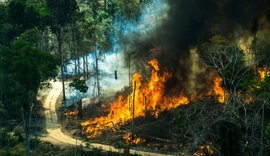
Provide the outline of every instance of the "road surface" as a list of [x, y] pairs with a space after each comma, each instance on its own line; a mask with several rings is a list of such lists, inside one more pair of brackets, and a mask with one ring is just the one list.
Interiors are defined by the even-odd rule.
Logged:
[[[60, 124], [58, 122], [58, 118], [56, 112], [56, 107], [57, 101], [61, 94], [62, 90], [62, 83], [58, 81], [55, 82], [51, 81], [52, 88], [51, 89], [47, 94], [47, 95], [44, 101], [43, 106], [45, 109], [46, 129], [48, 133], [48, 134], [40, 139], [48, 141], [54, 144], [66, 146], [69, 145], [75, 146], [76, 145], [80, 145], [80, 144], [84, 145], [84, 142], [80, 140], [77, 140], [63, 133], [60, 128]], [[167, 156], [169, 155], [141, 151], [132, 149], [130, 149], [130, 153], [133, 154], [137, 154], [145, 156]], [[104, 144], [91, 143], [90, 145], [94, 146], [92, 147], [100, 148], [106, 151], [119, 152], [119, 149], [114, 148], [113, 146], [103, 145]]]

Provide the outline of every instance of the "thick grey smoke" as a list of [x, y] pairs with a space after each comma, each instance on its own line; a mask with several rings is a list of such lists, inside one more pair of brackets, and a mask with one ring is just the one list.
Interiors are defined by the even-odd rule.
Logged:
[[244, 32], [254, 33], [258, 29], [260, 24], [258, 21], [263, 17], [267, 17], [268, 21], [270, 18], [270, 0], [166, 0], [169, 8], [166, 18], [161, 22], [162, 24], [154, 31], [150, 33], [145, 37], [138, 36], [135, 40], [131, 40], [129, 44], [129, 52], [133, 52], [136, 60], [142, 60], [153, 57], [157, 57], [162, 67], [166, 68], [170, 70], [181, 77], [180, 79], [187, 82], [188, 78], [187, 74], [190, 70], [190, 64], [186, 61], [189, 56], [189, 49], [196, 47], [202, 43], [207, 42], [210, 37], [217, 34], [226, 36], [226, 37], [230, 38], [234, 37], [236, 33], [239, 35]]

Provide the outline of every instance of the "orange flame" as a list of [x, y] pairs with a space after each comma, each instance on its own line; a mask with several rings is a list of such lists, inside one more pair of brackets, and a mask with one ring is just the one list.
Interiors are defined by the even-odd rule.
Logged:
[[78, 112], [68, 112], [64, 114], [67, 115], [65, 116], [72, 118], [76, 117], [77, 113]]
[[[151, 72], [151, 76], [147, 83], [142, 83], [142, 75], [139, 73], [135, 73], [132, 80], [133, 84], [136, 82], [136, 89], [133, 85], [133, 92], [135, 89], [134, 106], [134, 118], [142, 117], [145, 116], [146, 112], [149, 111], [157, 118], [161, 112], [165, 110], [169, 110], [178, 107], [178, 106], [188, 104], [189, 102], [188, 98], [184, 96], [179, 91], [179, 95], [172, 97], [167, 97], [163, 96], [164, 94], [165, 86], [168, 79], [172, 77], [172, 73], [168, 72], [159, 73], [160, 68], [159, 70], [158, 61], [154, 59], [148, 62], [153, 68]], [[106, 130], [116, 130], [119, 126], [123, 125], [132, 119], [132, 113], [130, 108], [129, 110], [129, 102], [133, 103], [132, 100], [127, 99], [133, 99], [133, 93], [132, 93], [126, 98], [120, 95], [117, 100], [110, 105], [109, 114], [106, 116], [99, 117], [94, 119], [83, 122], [81, 124], [84, 128], [84, 133], [88, 135], [88, 138], [93, 138], [102, 134]]]
[[270, 72], [268, 71], [266, 67], [262, 68], [261, 67], [258, 71], [261, 81], [264, 81], [266, 76], [270, 76]]
[[217, 76], [214, 78], [212, 90], [208, 93], [208, 95], [212, 95], [212, 94], [216, 95], [218, 100], [220, 103], [224, 103], [225, 101], [225, 91], [223, 87], [222, 88], [222, 83], [223, 79], [219, 76]]
[[138, 137], [134, 134], [133, 137], [131, 132], [128, 132], [123, 138], [127, 144], [137, 144], [135, 145], [140, 144], [145, 142], [145, 139]]

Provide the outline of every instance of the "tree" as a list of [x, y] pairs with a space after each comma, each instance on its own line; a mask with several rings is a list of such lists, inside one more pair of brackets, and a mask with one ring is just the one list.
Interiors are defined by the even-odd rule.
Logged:
[[58, 44], [58, 50], [61, 60], [61, 75], [62, 83], [63, 97], [63, 101], [67, 100], [66, 99], [65, 92], [65, 87], [64, 80], [65, 82], [64, 75], [64, 57], [62, 49], [63, 40], [62, 37], [62, 30], [65, 25], [73, 20], [78, 10], [77, 3], [75, 0], [68, 0], [70, 1], [62, 0], [47, 0], [47, 5], [53, 16], [53, 23], [51, 24], [51, 28], [53, 32], [56, 36]]
[[140, 1], [138, 0], [121, 0], [119, 1], [118, 2], [119, 12], [125, 16], [129, 19], [137, 19], [138, 15], [139, 17], [140, 7]]
[[9, 36], [3, 36], [8, 39], [9, 39], [8, 42], [10, 42], [17, 37], [22, 33], [30, 29], [37, 28], [41, 30], [45, 28], [50, 22], [51, 17], [46, 7], [47, 6], [42, 3], [29, 3], [25, 0], [11, 0], [8, 4], [6, 8], [6, 15], [4, 18], [6, 23], [10, 24], [12, 25], [10, 29], [6, 29]]
[[84, 43], [89, 43], [88, 46], [88, 51], [92, 52], [94, 56], [95, 60], [95, 75], [97, 91], [97, 96], [100, 96], [101, 92], [100, 91], [100, 78], [99, 63], [104, 55], [104, 52], [108, 50], [110, 47], [112, 31], [113, 31], [112, 26], [112, 16], [106, 11], [110, 11], [106, 9], [105, 8], [105, 2], [100, 0], [95, 0], [87, 2], [88, 12], [89, 13], [85, 15], [86, 17], [85, 23], [82, 25], [88, 25], [87, 29], [84, 28], [84, 32], [85, 30], [89, 32], [88, 36], [84, 36], [85, 40]]
[[[6, 94], [5, 98], [3, 101], [4, 105], [14, 105], [21, 108], [24, 124], [26, 139], [26, 155], [29, 156], [30, 154], [30, 135], [31, 115], [34, 104], [33, 102], [36, 96], [39, 87], [41, 82], [54, 77], [57, 73], [57, 67], [58, 63], [57, 58], [50, 54], [51, 53], [44, 52], [32, 47], [30, 43], [23, 40], [15, 40], [10, 48], [8, 47], [0, 47], [0, 73], [2, 73], [5, 79], [9, 79], [10, 89], [3, 89]], [[15, 96], [17, 98], [12, 98]]]
[[81, 92], [86, 93], [88, 89], [88, 85], [87, 87], [84, 80], [80, 80], [79, 78], [74, 78], [73, 81], [68, 85], [71, 87], [73, 87]]
[[205, 58], [205, 62], [208, 67], [215, 70], [223, 80], [223, 87], [226, 89], [233, 99], [237, 97], [237, 93], [243, 89], [242, 84], [247, 80], [248, 80], [253, 77], [254, 73], [251, 69], [251, 67], [247, 66], [247, 65], [244, 58], [245, 53], [236, 45], [232, 43], [229, 43], [226, 39], [219, 36], [216, 36], [212, 38], [211, 43], [205, 44], [204, 46]]

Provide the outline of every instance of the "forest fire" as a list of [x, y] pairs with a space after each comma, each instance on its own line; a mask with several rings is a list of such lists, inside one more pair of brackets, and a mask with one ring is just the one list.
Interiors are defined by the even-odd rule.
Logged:
[[151, 112], [151, 115], [158, 117], [161, 112], [165, 110], [169, 110], [177, 107], [181, 105], [185, 105], [189, 103], [188, 97], [183, 96], [181, 92], [177, 95], [169, 97], [164, 96], [165, 86], [168, 79], [172, 77], [172, 73], [165, 71], [160, 74], [160, 70], [156, 58], [148, 62], [153, 68], [151, 72], [151, 76], [147, 84], [143, 82], [141, 73], [135, 73], [132, 82], [133, 82], [132, 93], [127, 97], [122, 96], [120, 95], [117, 100], [110, 105], [109, 114], [106, 116], [99, 117], [92, 120], [89, 120], [82, 123], [84, 133], [89, 137], [87, 138], [93, 138], [102, 134], [106, 130], [116, 130], [119, 126], [123, 125], [132, 119], [132, 110], [129, 106], [134, 103], [134, 118], [142, 117], [145, 116], [146, 112]]

